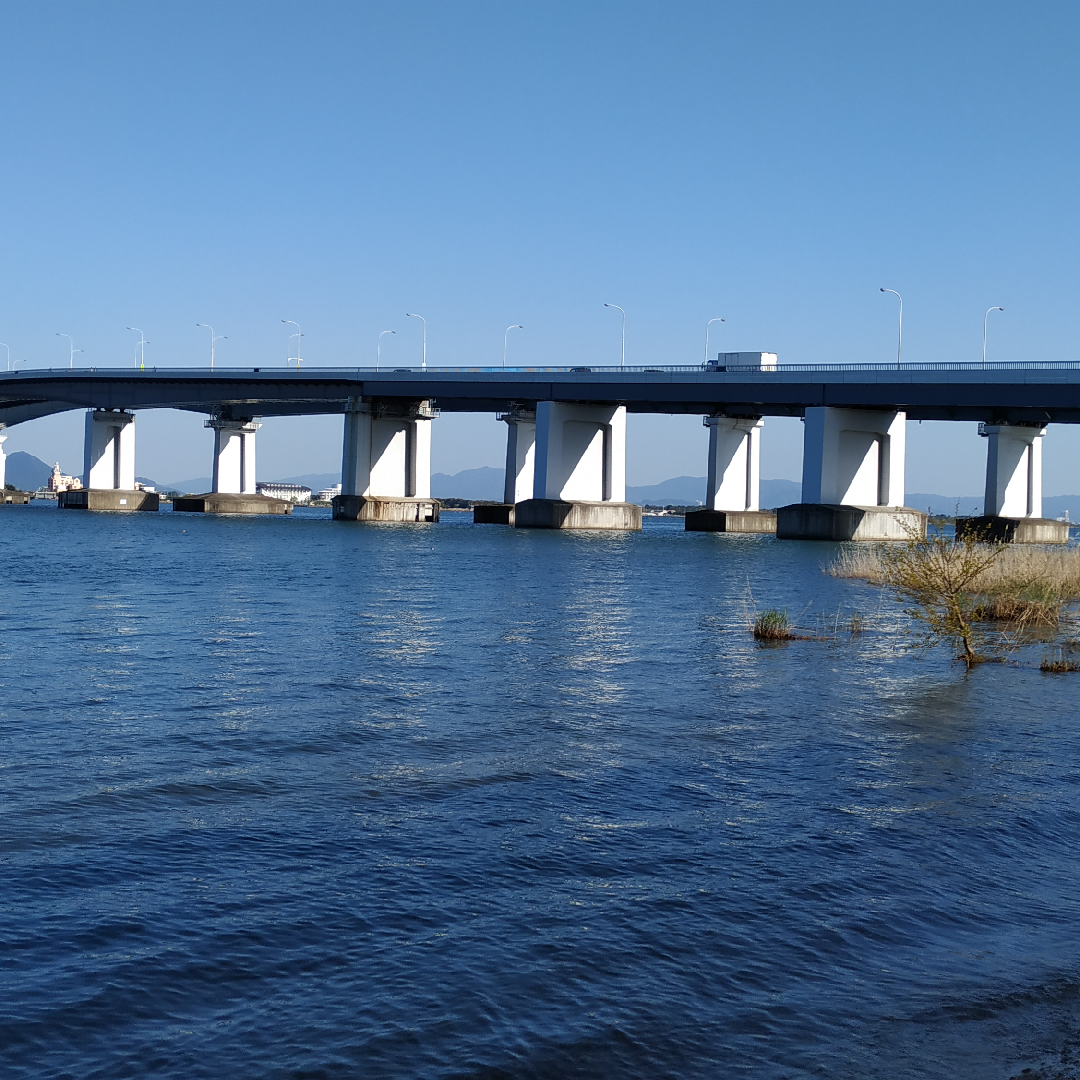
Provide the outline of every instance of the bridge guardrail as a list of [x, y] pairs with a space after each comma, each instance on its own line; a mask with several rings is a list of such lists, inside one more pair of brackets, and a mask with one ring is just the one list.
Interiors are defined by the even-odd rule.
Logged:
[[1025, 371], [1080, 370], [1080, 360], [1062, 361], [935, 361], [894, 363], [882, 362], [779, 364], [771, 369], [755, 365], [709, 364], [669, 365], [658, 364], [615, 366], [596, 365], [501, 366], [455, 366], [401, 367], [390, 370], [371, 367], [313, 367], [300, 370], [282, 367], [217, 367], [213, 369], [197, 367], [132, 369], [123, 367], [57, 368], [24, 368], [16, 372], [0, 372], [0, 380], [22, 381], [29, 375], [124, 375], [128, 377], [223, 377], [258, 374], [295, 381], [332, 376], [475, 374], [509, 375], [514, 374], [707, 374], [756, 374], [764, 377], [777, 374], [845, 372], [888, 372], [911, 373], [923, 371]]

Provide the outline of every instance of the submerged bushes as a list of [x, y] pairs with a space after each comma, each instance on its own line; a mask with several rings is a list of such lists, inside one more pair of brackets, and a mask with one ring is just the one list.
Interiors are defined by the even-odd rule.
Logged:
[[[923, 538], [913, 535], [906, 543], [893, 547], [848, 549], [841, 553], [828, 570], [833, 576], [862, 579], [892, 588], [899, 598], [913, 604], [907, 611], [923, 628], [921, 644], [949, 641], [969, 668], [978, 662], [999, 658], [990, 647], [988, 635], [978, 624], [1005, 623], [1012, 630], [1058, 626], [1064, 605], [1080, 599], [1080, 550], [987, 544], [972, 536], [957, 540], [940, 535]], [[1080, 670], [1080, 663], [1063, 659], [1044, 662], [1043, 671]], [[1005, 643], [1003, 635], [999, 635], [998, 648]]]

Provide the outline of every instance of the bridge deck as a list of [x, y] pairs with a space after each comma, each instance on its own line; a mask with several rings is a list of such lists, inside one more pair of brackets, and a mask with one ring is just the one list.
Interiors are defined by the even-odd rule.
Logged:
[[696, 366], [484, 368], [328, 368], [296, 370], [279, 366], [237, 369], [161, 368], [138, 370], [117, 368], [26, 370], [0, 373], [0, 423], [10, 425], [53, 413], [82, 408], [171, 408], [238, 416], [262, 416], [342, 413], [352, 397], [392, 402], [430, 398], [444, 412], [493, 412], [546, 400], [625, 405], [630, 412], [645, 413], [801, 416], [806, 408], [816, 406], [905, 410], [911, 419], [1054, 423], [1080, 423], [1080, 361], [1041, 363], [941, 364], [782, 365], [773, 370], [743, 367], [709, 370]]

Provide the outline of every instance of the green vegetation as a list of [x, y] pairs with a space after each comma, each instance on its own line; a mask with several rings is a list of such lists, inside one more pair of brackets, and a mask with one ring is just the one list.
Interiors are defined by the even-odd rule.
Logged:
[[777, 641], [794, 639], [797, 635], [792, 631], [787, 610], [768, 609], [756, 614], [752, 631], [754, 639], [761, 641]]

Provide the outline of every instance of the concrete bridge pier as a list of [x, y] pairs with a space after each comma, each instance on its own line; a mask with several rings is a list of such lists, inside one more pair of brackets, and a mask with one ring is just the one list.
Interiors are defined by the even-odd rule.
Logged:
[[904, 507], [905, 412], [809, 407], [805, 411], [802, 502], [777, 510], [777, 536], [790, 539], [858, 541], [905, 540], [912, 535], [925, 535], [927, 514]]
[[204, 426], [215, 432], [212, 489], [209, 493], [174, 498], [173, 512], [195, 512], [225, 514], [291, 514], [291, 504], [283, 500], [274, 499], [258, 494], [256, 488], [256, 434], [261, 425], [250, 417], [217, 417], [206, 420]]
[[499, 416], [499, 420], [507, 424], [507, 445], [504, 480], [504, 495], [502, 504], [475, 505], [473, 509], [474, 524], [492, 524], [515, 525], [515, 504], [530, 499], [533, 493], [536, 431], [536, 412], [517, 405], [508, 412]]
[[761, 511], [759, 503], [760, 477], [760, 435], [765, 422], [760, 418], [729, 418], [717, 414], [703, 418], [710, 435], [707, 498], [705, 509], [687, 512], [685, 520], [685, 530], [751, 533], [773, 533], [777, 530], [775, 513]]
[[342, 492], [332, 500], [334, 520], [401, 522], [435, 522], [439, 520], [439, 503], [430, 494], [431, 421], [438, 413], [427, 400], [401, 404], [354, 400], [345, 414], [342, 471]]
[[1068, 543], [1068, 523], [1042, 518], [1042, 442], [1047, 428], [1037, 424], [980, 424], [979, 434], [987, 439], [987, 466], [983, 516], [957, 519], [957, 536], [978, 535], [995, 542], [1044, 543]]
[[61, 492], [58, 497], [58, 508], [77, 509], [131, 511], [157, 511], [159, 507], [158, 493], [135, 491], [135, 438], [134, 413], [122, 410], [102, 409], [88, 411], [85, 415], [83, 489], [74, 491]]
[[219, 494], [256, 495], [256, 434], [261, 426], [251, 418], [231, 419], [213, 418], [205, 422], [205, 426], [214, 430], [215, 436], [212, 493]]
[[625, 448], [626, 410], [624, 406], [574, 404], [552, 401], [542, 401], [537, 403], [532, 497], [515, 504], [515, 527], [523, 528], [641, 530], [641, 507], [625, 502]]

